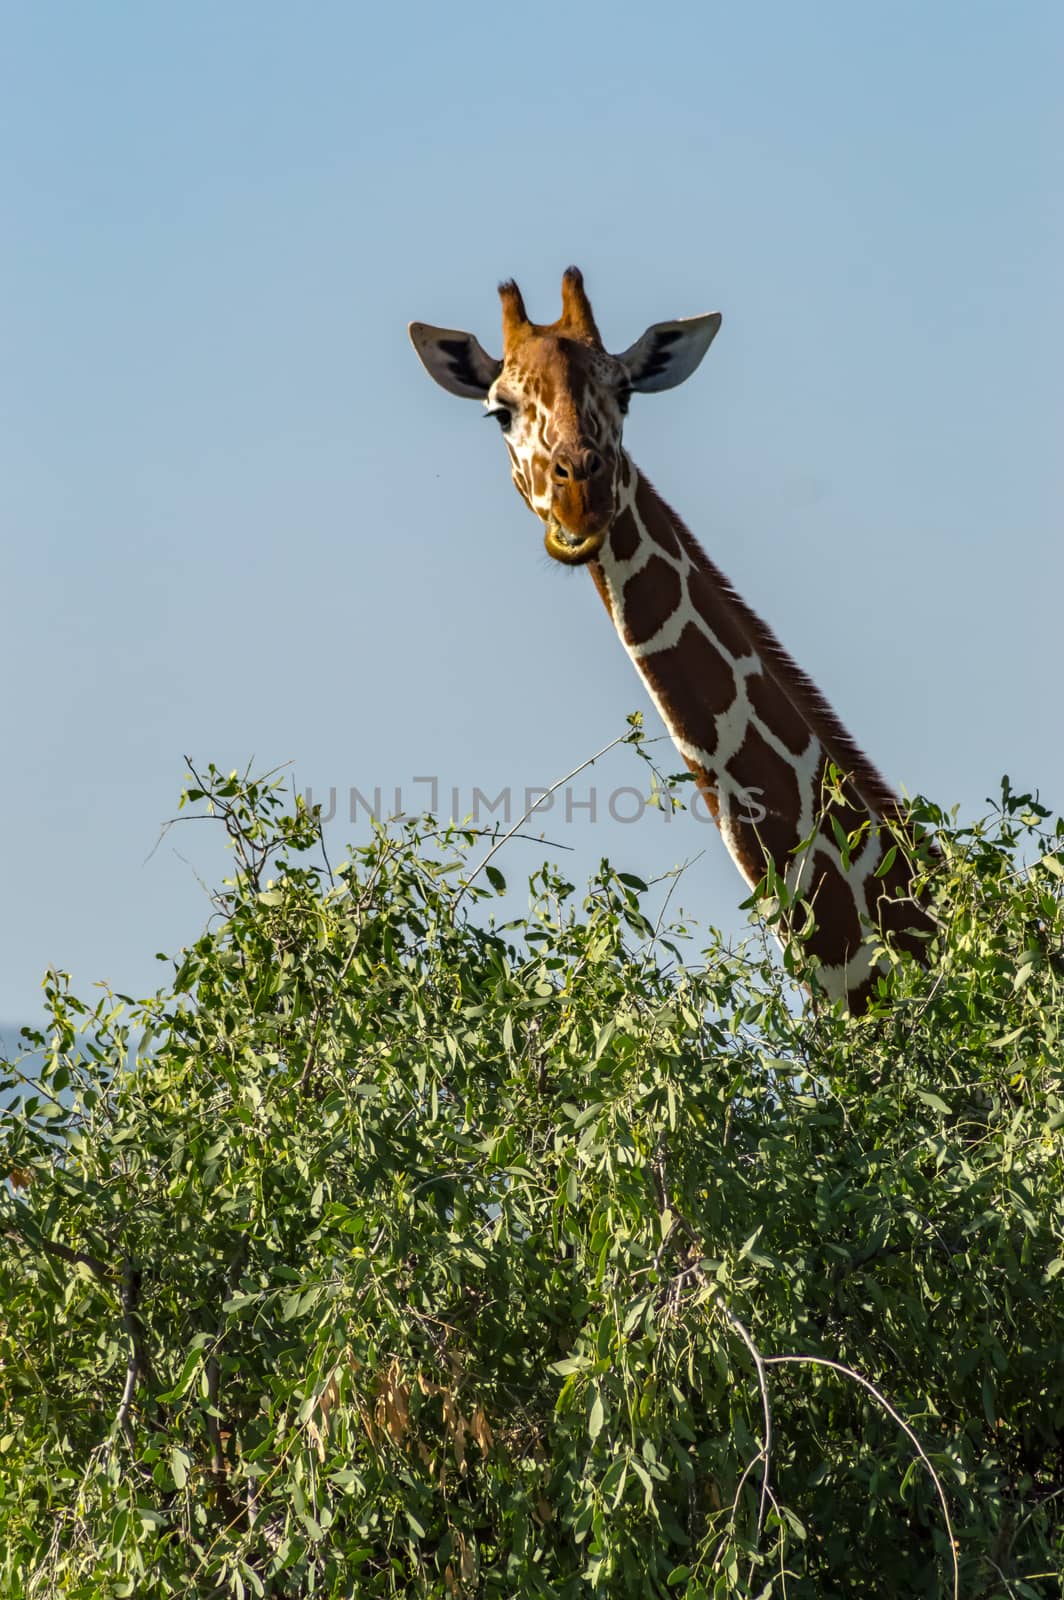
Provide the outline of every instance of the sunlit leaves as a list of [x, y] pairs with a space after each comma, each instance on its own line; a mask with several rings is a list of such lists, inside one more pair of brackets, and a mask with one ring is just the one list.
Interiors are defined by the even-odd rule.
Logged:
[[830, 1356], [875, 1382], [923, 1441], [955, 1509], [965, 1594], [1049, 1595], [1059, 1566], [1064, 1303], [1063, 832], [1034, 800], [1006, 789], [993, 817], [968, 830], [924, 807], [943, 851], [937, 905], [943, 931], [930, 972], [901, 967], [859, 1024], [804, 1002], [765, 950], [698, 952], [658, 922], [652, 889], [604, 864], [584, 898], [549, 867], [536, 875], [528, 921], [500, 932], [479, 923], [505, 885], [493, 863], [458, 904], [472, 839], [403, 825], [331, 871], [306, 810], [287, 811], [271, 783], [207, 769], [188, 796], [227, 829], [235, 866], [210, 929], [180, 956], [170, 988], [148, 1003], [107, 995], [91, 1008], [49, 975], [50, 1026], [24, 1064], [4, 1071], [16, 1104], [3, 1125], [0, 1357], [0, 1593], [163, 1596], [556, 1596], [817, 1597], [840, 1592], [948, 1594], [949, 1565], [935, 1490], [904, 1436], [859, 1387], [810, 1369], [768, 1367], [773, 1426], [768, 1489], [762, 1506], [763, 1399], [752, 1351]]

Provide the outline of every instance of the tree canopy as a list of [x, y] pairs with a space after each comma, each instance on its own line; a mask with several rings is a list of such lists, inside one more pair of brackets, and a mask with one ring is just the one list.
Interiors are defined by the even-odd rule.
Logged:
[[575, 1597], [1055, 1596], [1064, 1559], [1064, 825], [1006, 783], [994, 812], [971, 828], [925, 804], [916, 815], [938, 838], [932, 890], [941, 931], [926, 970], [899, 959], [866, 1018], [854, 1019], [810, 998], [765, 942], [700, 949], [637, 880], [604, 862], [585, 894], [547, 865], [533, 876], [528, 916], [496, 926], [486, 914], [505, 883], [480, 838], [427, 820], [382, 830], [333, 871], [315, 819], [270, 781], [210, 770], [186, 796], [227, 828], [235, 859], [210, 924], [154, 998], [80, 1000], [60, 973], [47, 979], [50, 1022], [2, 1072], [0, 1312], [0, 1593], [33, 1597], [296, 1596]]

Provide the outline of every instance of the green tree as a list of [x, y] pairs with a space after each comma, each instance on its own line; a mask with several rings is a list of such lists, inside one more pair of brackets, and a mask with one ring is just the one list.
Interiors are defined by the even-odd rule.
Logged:
[[974, 829], [923, 806], [941, 850], [934, 885], [942, 931], [928, 971], [899, 963], [869, 1016], [856, 1021], [809, 1000], [763, 946], [694, 952], [682, 929], [648, 921], [646, 886], [604, 863], [584, 898], [547, 866], [532, 879], [532, 910], [518, 924], [484, 926], [503, 881], [495, 864], [471, 871], [474, 836], [428, 823], [382, 831], [333, 873], [313, 818], [270, 783], [211, 770], [186, 796], [227, 828], [236, 869], [216, 897], [217, 915], [154, 999], [79, 1001], [58, 973], [46, 982], [51, 1024], [4, 1073], [0, 1280], [0, 1592], [17, 1597], [232, 1596], [768, 1596], [1055, 1596], [1064, 1555], [1064, 1113], [1060, 1069], [1064, 947], [1064, 826], [1005, 784], [1000, 807]]

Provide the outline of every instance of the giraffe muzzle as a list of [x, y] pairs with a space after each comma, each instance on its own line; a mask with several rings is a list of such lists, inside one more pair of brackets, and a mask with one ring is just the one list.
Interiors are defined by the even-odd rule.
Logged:
[[581, 565], [595, 558], [602, 546], [609, 526], [609, 518], [604, 519], [600, 528], [575, 532], [564, 524], [552, 513], [548, 519], [544, 539], [545, 548], [552, 558], [566, 565]]
[[552, 500], [545, 537], [545, 546], [551, 557], [569, 566], [582, 564], [597, 556], [614, 515], [613, 473], [610, 462], [593, 446], [557, 447], [552, 455], [550, 469]]

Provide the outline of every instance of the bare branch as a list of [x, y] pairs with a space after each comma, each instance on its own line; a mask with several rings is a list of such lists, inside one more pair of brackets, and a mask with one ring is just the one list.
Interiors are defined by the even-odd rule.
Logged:
[[765, 1370], [765, 1358], [762, 1358], [754, 1341], [743, 1323], [727, 1304], [717, 1286], [711, 1285], [713, 1301], [730, 1325], [739, 1335], [748, 1350], [756, 1370], [763, 1411], [763, 1440], [760, 1455], [762, 1462], [762, 1474], [758, 1513], [756, 1542], [760, 1541], [769, 1493], [769, 1473], [773, 1431], [772, 1416]]
[[764, 1365], [801, 1364], [823, 1366], [851, 1379], [871, 1394], [906, 1435], [925, 1466], [934, 1484], [942, 1509], [949, 1540], [952, 1565], [954, 1600], [959, 1600], [960, 1578], [956, 1539], [943, 1486], [931, 1462], [913, 1429], [872, 1383], [855, 1370], [829, 1358], [804, 1354], [791, 1354], [764, 1358]]
[[528, 819], [548, 795], [552, 795], [562, 786], [601, 758], [618, 745], [630, 741], [632, 735], [628, 732], [617, 736], [595, 753], [554, 783], [539, 797], [534, 805], [528, 807], [511, 829], [496, 842], [466, 880], [455, 898], [453, 909], [457, 908], [465, 892], [503, 846], [518, 833]]
[[22, 1228], [10, 1228], [5, 1230], [5, 1236], [33, 1249], [38, 1249], [51, 1256], [71, 1264], [80, 1264], [88, 1267], [101, 1282], [111, 1284], [114, 1280], [114, 1271], [107, 1264], [89, 1253], [75, 1250], [59, 1241], [50, 1239], [34, 1230], [31, 1236]]
[[133, 1428], [129, 1415], [138, 1379], [147, 1373], [150, 1364], [143, 1338], [143, 1329], [137, 1313], [142, 1274], [128, 1258], [123, 1261], [120, 1300], [122, 1311], [122, 1323], [130, 1342], [125, 1383], [116, 1418], [116, 1428], [120, 1430], [131, 1446], [133, 1441]]

